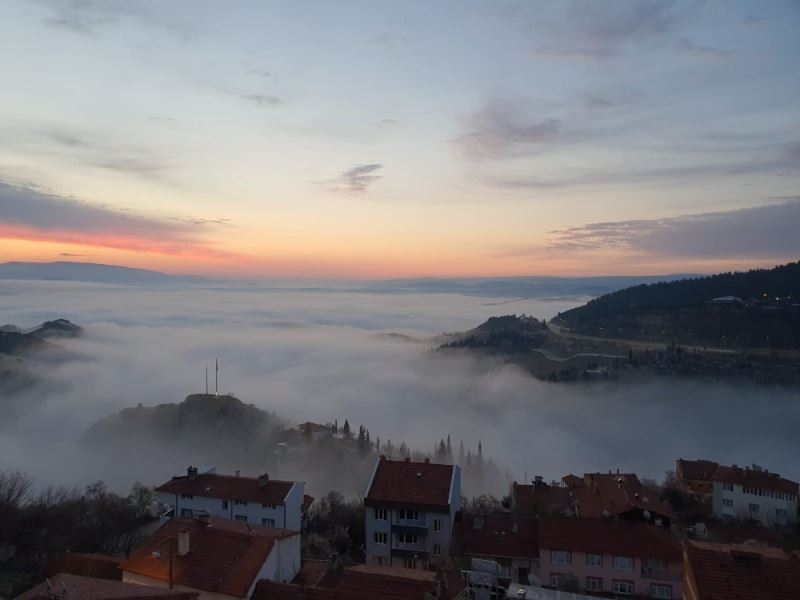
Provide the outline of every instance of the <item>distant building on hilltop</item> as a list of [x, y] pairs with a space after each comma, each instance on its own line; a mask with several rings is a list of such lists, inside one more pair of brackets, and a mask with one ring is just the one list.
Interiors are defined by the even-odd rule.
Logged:
[[214, 467], [197, 467], [189, 466], [186, 472], [157, 487], [158, 500], [165, 506], [171, 507], [170, 516], [188, 518], [204, 513], [211, 516], [245, 522], [258, 526], [283, 528], [300, 531], [302, 522], [302, 516], [313, 498], [304, 495], [304, 482], [272, 480], [266, 473], [256, 478], [225, 475], [218, 475]]
[[394, 461], [382, 456], [377, 460], [365, 493], [366, 514], [365, 519], [367, 564], [379, 566], [399, 566], [409, 568], [424, 568], [448, 558], [453, 527], [457, 513], [460, 509], [460, 468], [456, 465], [434, 464], [429, 462]]
[[711, 504], [714, 516], [720, 518], [739, 519], [757, 521], [766, 526], [785, 525], [796, 522], [798, 517], [798, 495], [800, 488], [797, 482], [788, 480], [757, 465], [742, 468], [736, 465], [724, 466], [712, 461], [679, 459], [676, 463], [676, 475], [686, 491], [694, 496]]

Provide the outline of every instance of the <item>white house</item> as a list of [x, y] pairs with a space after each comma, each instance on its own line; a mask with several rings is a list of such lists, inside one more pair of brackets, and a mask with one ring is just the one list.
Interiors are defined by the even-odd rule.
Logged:
[[211, 516], [249, 523], [258, 526], [281, 528], [300, 531], [303, 511], [312, 499], [304, 495], [304, 482], [271, 480], [267, 474], [254, 477], [219, 475], [214, 467], [190, 467], [183, 473], [156, 488], [158, 499], [162, 505], [169, 507], [168, 514], [175, 517], [189, 518], [198, 514], [207, 514]]
[[433, 464], [429, 462], [393, 461], [381, 456], [375, 464], [365, 495], [366, 558], [369, 565], [425, 568], [447, 558], [449, 553], [455, 516], [460, 509], [460, 468], [455, 465]]
[[300, 532], [291, 530], [257, 527], [245, 523], [204, 516], [190, 519], [175, 518], [165, 523], [154, 535], [149, 538], [122, 564], [123, 582], [145, 585], [178, 591], [199, 592], [201, 600], [250, 598], [257, 582], [262, 579], [284, 583], [292, 581], [300, 569]]
[[798, 521], [798, 483], [781, 477], [757, 465], [742, 468], [736, 465], [726, 466], [708, 460], [688, 460], [678, 459], [676, 473], [684, 488], [693, 495], [712, 505], [714, 516], [720, 518], [754, 520], [768, 526], [789, 524]]
[[778, 474], [769, 472], [755, 465], [751, 468], [742, 468], [735, 465], [730, 467], [719, 466], [712, 479], [713, 487], [713, 511], [715, 516], [726, 518], [740, 518], [758, 521], [767, 526], [784, 525], [796, 522], [798, 515], [798, 483], [782, 478]]

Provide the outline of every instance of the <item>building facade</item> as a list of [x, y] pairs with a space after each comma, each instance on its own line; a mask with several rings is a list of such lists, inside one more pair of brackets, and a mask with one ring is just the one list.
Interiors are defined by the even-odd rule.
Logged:
[[189, 467], [186, 472], [157, 487], [156, 492], [160, 503], [167, 508], [166, 512], [170, 517], [189, 518], [202, 513], [215, 517], [244, 522], [257, 526], [281, 528], [300, 531], [305, 498], [303, 482], [271, 480], [266, 474], [256, 477], [218, 475], [214, 467]]
[[654, 598], [675, 599], [682, 597], [683, 556], [680, 544], [668, 528], [630, 521], [577, 518], [542, 519], [539, 524], [539, 577], [543, 586], [559, 589], [573, 589], [590, 594], [621, 596], [629, 595]]
[[393, 461], [381, 456], [376, 462], [365, 495], [366, 560], [369, 565], [414, 568], [427, 568], [449, 556], [453, 527], [457, 513], [460, 509], [460, 468], [455, 465], [434, 464], [427, 462]]
[[798, 518], [798, 483], [788, 480], [757, 465], [749, 467], [725, 466], [709, 461], [702, 460], [690, 461], [678, 459], [676, 472], [680, 482], [687, 492], [711, 504], [714, 516], [719, 518], [755, 521], [767, 526], [783, 526], [796, 522]]

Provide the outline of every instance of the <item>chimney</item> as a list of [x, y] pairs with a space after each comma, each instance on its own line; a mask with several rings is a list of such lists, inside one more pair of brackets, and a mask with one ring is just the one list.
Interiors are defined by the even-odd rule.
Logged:
[[198, 474], [198, 470], [197, 467], [191, 466], [190, 465], [187, 469], [187, 475], [190, 480], [195, 480]]
[[424, 460], [425, 465], [426, 464], [430, 464], [430, 460], [427, 456]]
[[533, 484], [538, 487], [543, 485], [543, 477], [538, 475], [534, 477]]
[[259, 488], [263, 488], [266, 487], [269, 482], [269, 475], [266, 473], [259, 475], [258, 480], [258, 484]]
[[240, 470], [238, 469], [235, 470], [235, 475], [237, 478], [240, 477]]
[[190, 551], [190, 538], [189, 531], [184, 529], [185, 530], [181, 530], [178, 536], [178, 557], [185, 557]]

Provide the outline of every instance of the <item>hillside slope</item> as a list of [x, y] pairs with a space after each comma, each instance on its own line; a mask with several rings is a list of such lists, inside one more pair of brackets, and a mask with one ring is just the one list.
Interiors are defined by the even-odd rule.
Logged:
[[800, 261], [769, 269], [761, 269], [738, 273], [725, 273], [707, 277], [636, 286], [599, 297], [582, 306], [559, 314], [553, 321], [575, 333], [601, 337], [669, 342], [673, 340], [682, 344], [737, 348], [773, 348], [800, 349]]

